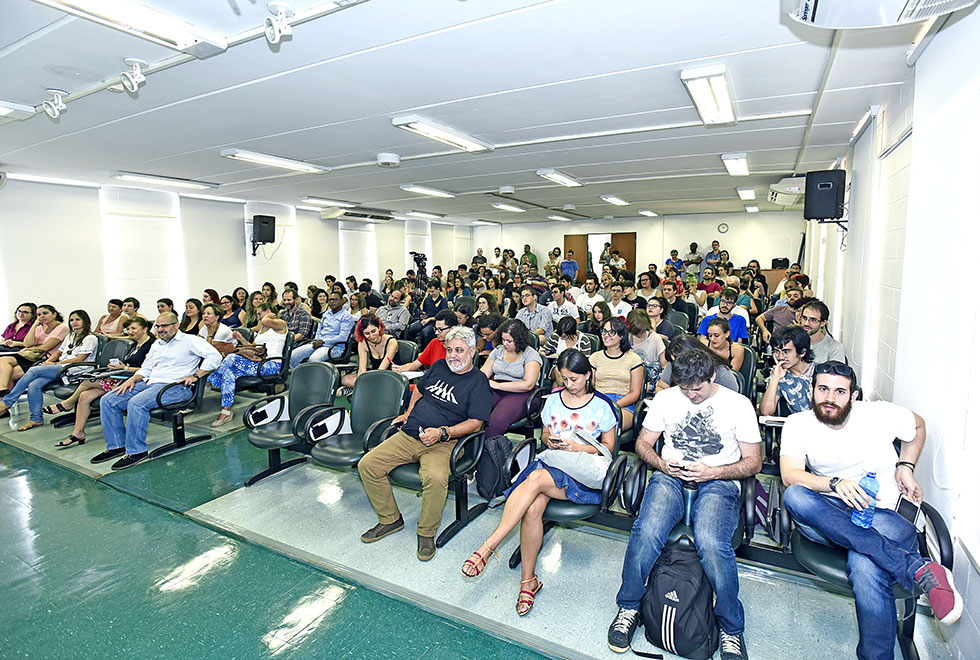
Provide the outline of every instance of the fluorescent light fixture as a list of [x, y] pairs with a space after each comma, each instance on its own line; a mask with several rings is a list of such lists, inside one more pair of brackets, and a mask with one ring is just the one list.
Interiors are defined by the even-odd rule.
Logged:
[[625, 206], [630, 203], [614, 195], [609, 194], [605, 194], [600, 196], [602, 200], [610, 204], [618, 206]]
[[341, 200], [332, 199], [308, 196], [300, 197], [300, 201], [317, 206], [328, 207], [355, 208], [360, 205], [357, 203]]
[[407, 212], [406, 211], [405, 215], [417, 218], [430, 219], [440, 219], [445, 217], [445, 214], [440, 214], [422, 211], [411, 210]]
[[566, 187], [579, 187], [584, 185], [583, 183], [568, 175], [551, 168], [546, 168], [542, 169], [538, 169], [535, 173], [539, 176]]
[[143, 5], [131, 0], [35, 0], [40, 3], [67, 13], [111, 27], [172, 49], [182, 51], [199, 58], [205, 58], [223, 52], [227, 49], [227, 41], [224, 37], [204, 31], [169, 14]]
[[16, 103], [0, 99], [0, 118], [7, 118], [17, 120], [26, 119], [36, 114], [36, 110], [34, 106]]
[[114, 178], [124, 181], [157, 185], [162, 185], [174, 187], [200, 190], [218, 188], [219, 184], [201, 181], [179, 178], [121, 171], [113, 175]]
[[220, 196], [196, 193], [178, 193], [179, 196], [183, 198], [189, 198], [213, 201], [244, 204], [249, 200]]
[[853, 142], [862, 132], [872, 116], [877, 116], [880, 106], [878, 105], [872, 105], [866, 113], [864, 114], [855, 127], [851, 135], [849, 142]]
[[512, 205], [504, 203], [496, 202], [491, 204], [491, 206], [500, 210], [508, 211], [518, 213], [522, 213], [526, 211], [525, 209]]
[[472, 222], [473, 227], [474, 226], [488, 226], [498, 224], [500, 223], [496, 223], [479, 220], [477, 220]]
[[225, 149], [220, 151], [220, 156], [252, 163], [312, 174], [322, 174], [331, 172], [331, 168], [312, 164], [307, 162], [239, 149]]
[[650, 217], [658, 217], [657, 213], [650, 210], [639, 210], [638, 213], [643, 216]]
[[77, 180], [53, 177], [40, 176], [25, 174], [8, 173], [7, 177], [9, 180], [69, 186], [95, 188], [101, 188], [100, 184], [92, 182]]
[[468, 152], [475, 153], [493, 150], [493, 145], [479, 140], [456, 130], [413, 114], [396, 117], [392, 119], [393, 126], [415, 133], [423, 137], [437, 141]]
[[546, 217], [549, 219], [557, 221], [566, 222], [571, 221], [571, 218], [564, 216], [556, 214], [551, 214]]
[[736, 190], [738, 195], [741, 200], [746, 201], [750, 201], [756, 199], [756, 195], [755, 191], [753, 187], [737, 187]]
[[457, 195], [446, 191], [416, 184], [402, 184], [399, 188], [405, 191], [423, 195], [444, 198], [453, 198]]
[[681, 79], [693, 101], [704, 125], [711, 125], [734, 124], [736, 119], [726, 67], [723, 63], [710, 66], [688, 69], [681, 71]]
[[758, 213], [760, 208], [756, 205], [746, 205], [745, 208], [746, 212], [751, 213]]
[[742, 152], [740, 153], [733, 153], [723, 154], [721, 157], [726, 168], [730, 176], [748, 176], [749, 172], [746, 153]]

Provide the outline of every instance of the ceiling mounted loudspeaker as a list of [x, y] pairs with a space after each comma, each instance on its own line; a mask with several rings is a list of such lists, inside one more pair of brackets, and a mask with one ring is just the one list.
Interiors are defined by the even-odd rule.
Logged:
[[294, 11], [288, 4], [281, 2], [268, 2], [268, 10], [273, 15], [266, 17], [264, 24], [264, 30], [265, 36], [268, 42], [273, 45], [279, 44], [283, 37], [291, 37], [293, 32], [292, 28], [287, 21], [295, 15]]
[[147, 62], [143, 60], [134, 58], [127, 58], [123, 60], [127, 66], [131, 67], [131, 71], [126, 71], [120, 74], [121, 83], [125, 90], [131, 93], [136, 93], [140, 85], [147, 80], [141, 69], [147, 66]]
[[68, 95], [68, 91], [57, 89], [47, 89], [46, 92], [52, 96], [52, 98], [43, 102], [42, 107], [45, 113], [52, 119], [58, 119], [62, 111], [66, 110], [67, 106], [63, 99]]
[[393, 153], [382, 152], [377, 154], [377, 163], [379, 167], [386, 168], [396, 168], [400, 166], [400, 155]]

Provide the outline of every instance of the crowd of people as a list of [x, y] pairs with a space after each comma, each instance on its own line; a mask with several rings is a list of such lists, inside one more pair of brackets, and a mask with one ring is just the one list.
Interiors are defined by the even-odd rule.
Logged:
[[[509, 488], [499, 525], [462, 566], [465, 577], [478, 577], [504, 537], [520, 523], [522, 570], [516, 613], [527, 615], [543, 585], [534, 572], [543, 534], [542, 514], [550, 499], [598, 503], [600, 482], [566, 472], [569, 453], [592, 455], [599, 466], [615, 450], [615, 427], [630, 428], [640, 400], [648, 400], [635, 451], [654, 471], [629, 540], [608, 643], [617, 652], [629, 649], [647, 579], [682, 511], [684, 482], [699, 484], [693, 515], [695, 544], [715, 594], [723, 660], [748, 657], [731, 536], [738, 521], [739, 479], [754, 476], [761, 467], [759, 415], [787, 415], [780, 460], [788, 507], [807, 538], [850, 549], [856, 567], [849, 573], [857, 601], [861, 658], [890, 658], [895, 632], [892, 584], [922, 587], [941, 621], [952, 623], [963, 608], [947, 570], [917, 554], [913, 527], [892, 511], [899, 496], [922, 500], [913, 471], [925, 439], [924, 421], [912, 412], [887, 403], [858, 401], [857, 380], [840, 342], [828, 334], [829, 307], [812, 296], [809, 278], [793, 263], [773, 289], [755, 259], [738, 269], [716, 240], [706, 254], [695, 243], [636, 275], [619, 252], [607, 243], [596, 264], [582, 272], [573, 252], [554, 248], [541, 261], [528, 244], [520, 252], [497, 248], [453, 269], [409, 270], [397, 280], [390, 268], [377, 289], [371, 279], [326, 277], [303, 292], [291, 281], [279, 291], [271, 281], [252, 293], [240, 286], [226, 296], [211, 288], [186, 301], [179, 316], [171, 299], [158, 299], [156, 322], [148, 322], [135, 298], [113, 299], [95, 325], [83, 309], [63, 316], [52, 305], [21, 304], [0, 343], [0, 417], [26, 393], [31, 416], [19, 432], [42, 426], [45, 414], [75, 411], [75, 426], [58, 449], [86, 442], [85, 424], [97, 400], [107, 447], [92, 462], [113, 460], [117, 470], [146, 459], [146, 427], [160, 391], [165, 402], [185, 400], [201, 378], [221, 394], [221, 409], [212, 426], [230, 422], [238, 378], [274, 374], [289, 366], [352, 355], [356, 367], [343, 377], [339, 394], [348, 396], [366, 370], [425, 371], [416, 383], [406, 411], [395, 420], [402, 429], [366, 454], [357, 468], [379, 522], [360, 538], [370, 544], [404, 528], [387, 474], [405, 462], [419, 462], [423, 493], [417, 531], [419, 560], [431, 560], [447, 494], [450, 455], [456, 440], [483, 427], [489, 438], [503, 434], [522, 416], [532, 391], [547, 385], [541, 416], [541, 443], [549, 450], [525, 468]], [[43, 408], [43, 388], [71, 371], [89, 369], [100, 338], [130, 341], [114, 373], [81, 380], [71, 397]], [[851, 526], [849, 510], [869, 503], [858, 483], [865, 472], [877, 472], [883, 485], [873, 528]], [[757, 409], [753, 407], [755, 385], [741, 373], [753, 344], [771, 352], [771, 368]], [[412, 363], [398, 364], [398, 340], [415, 341], [420, 351]], [[902, 441], [900, 456], [891, 447], [895, 437]]]

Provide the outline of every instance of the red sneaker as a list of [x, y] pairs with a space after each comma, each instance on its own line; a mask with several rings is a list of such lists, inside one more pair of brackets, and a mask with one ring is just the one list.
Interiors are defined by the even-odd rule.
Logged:
[[952, 583], [952, 573], [945, 567], [934, 561], [930, 561], [915, 573], [914, 581], [926, 594], [936, 618], [942, 623], [948, 625], [956, 622], [960, 617], [963, 611], [963, 601], [961, 596], [956, 590]]

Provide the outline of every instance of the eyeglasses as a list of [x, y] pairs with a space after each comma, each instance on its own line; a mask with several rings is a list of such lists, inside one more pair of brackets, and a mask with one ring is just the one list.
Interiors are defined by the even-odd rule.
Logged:
[[156, 323], [154, 324], [156, 328], [164, 328], [174, 326], [178, 323], [174, 322], [172, 323], [162, 324]]
[[600, 332], [601, 335], [606, 336], [613, 336], [618, 334], [615, 330], [611, 329], [602, 329]]

